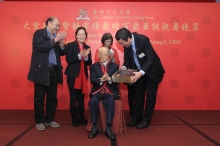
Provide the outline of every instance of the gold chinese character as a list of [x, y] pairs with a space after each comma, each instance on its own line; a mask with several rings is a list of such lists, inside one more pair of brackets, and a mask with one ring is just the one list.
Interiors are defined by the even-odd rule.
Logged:
[[149, 29], [149, 24], [150, 23], [146, 22], [144, 23], [143, 24], [143, 30], [145, 30]]
[[87, 22], [85, 22], [82, 24], [84, 28], [85, 27], [86, 29], [90, 29], [88, 27], [89, 23]]
[[34, 29], [35, 30], [37, 30], [40, 24], [39, 22], [35, 22], [33, 23]]
[[105, 11], [107, 12], [108, 15], [110, 12], [110, 10]]
[[25, 27], [22, 29], [26, 29], [26, 28], [30, 30], [29, 26], [28, 28], [29, 23], [27, 23], [27, 20], [26, 22], [23, 27]]
[[159, 28], [159, 24], [157, 23], [153, 23], [152, 25], [152, 29], [155, 30], [161, 30]]
[[131, 24], [129, 22], [127, 23], [123, 23], [122, 25], [126, 28], [128, 29], [128, 24]]
[[121, 9], [120, 14], [123, 14], [123, 10], [122, 11]]
[[102, 26], [103, 29], [106, 30], [110, 30], [109, 27], [109, 26], [108, 22], [104, 22], [104, 24]]
[[187, 31], [191, 31], [187, 28], [189, 28], [187, 23], [183, 24], [182, 25], [182, 30]]
[[95, 22], [97, 23], [92, 23], [92, 30], [99, 30], [99, 22]]
[[118, 30], [119, 28], [119, 22], [114, 23], [116, 22], [114, 22], [112, 25], [112, 29], [114, 30]]
[[100, 14], [104, 14], [104, 11], [102, 10], [100, 10]]
[[80, 26], [78, 22], [74, 22], [72, 25], [73, 30], [75, 30]]
[[200, 29], [198, 27], [199, 23], [193, 23], [193, 31], [198, 31]]
[[93, 12], [95, 15], [97, 12], [96, 8]]
[[163, 31], [167, 30], [165, 31], [170, 31], [169, 24], [167, 24], [163, 23], [162, 28]]
[[133, 25], [133, 30], [139, 30], [139, 25], [136, 21]]
[[114, 10], [113, 13], [116, 14], [117, 14], [116, 10]]
[[64, 30], [68, 30], [69, 24], [69, 22], [65, 22], [67, 21], [63, 22]]
[[175, 22], [173, 25], [173, 30], [178, 31], [179, 27], [179, 24]]
[[129, 14], [130, 14], [130, 10], [126, 10], [126, 13]]

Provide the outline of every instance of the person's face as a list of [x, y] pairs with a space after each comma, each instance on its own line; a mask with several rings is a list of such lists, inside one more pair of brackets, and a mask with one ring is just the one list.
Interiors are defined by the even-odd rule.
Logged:
[[112, 41], [113, 40], [109, 39], [105, 41], [104, 44], [105, 47], [110, 48]]
[[104, 50], [99, 53], [100, 62], [104, 63], [108, 61], [109, 59], [109, 50], [107, 49]]
[[50, 31], [52, 35], [57, 33], [59, 31], [60, 27], [60, 23], [59, 19], [55, 18], [51, 23], [49, 20], [48, 24], [48, 28]]
[[125, 41], [121, 39], [117, 41], [120, 45], [126, 48], [127, 48], [131, 45], [132, 41], [132, 39], [130, 38], [128, 38], [128, 41]]
[[77, 41], [83, 43], [84, 42], [86, 38], [86, 34], [84, 30], [82, 29], [80, 29], [77, 33], [76, 37]]

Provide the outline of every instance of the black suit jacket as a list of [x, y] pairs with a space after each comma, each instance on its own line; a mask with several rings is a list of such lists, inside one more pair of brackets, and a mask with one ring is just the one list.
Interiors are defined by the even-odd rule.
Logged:
[[[93, 64], [90, 67], [90, 81], [93, 86], [90, 93], [90, 98], [92, 94], [92, 93], [98, 90], [103, 84], [100, 87], [100, 78], [104, 75], [101, 68], [100, 63], [101, 62], [97, 62]], [[118, 84], [113, 82], [111, 83], [113, 84], [109, 84], [108, 80], [107, 82], [106, 80], [106, 84], [109, 89], [114, 95], [115, 99], [119, 99], [120, 97], [119, 98], [119, 93]], [[110, 62], [109, 61], [107, 72], [110, 78], [119, 68], [119, 66], [117, 64]]]
[[[160, 60], [160, 59], [154, 50], [149, 40], [149, 38], [143, 35], [136, 33], [132, 33], [134, 37], [134, 39], [136, 50], [137, 57], [142, 70], [145, 72], [145, 77], [146, 75], [149, 77], [155, 82], [158, 83], [160, 83], [163, 77], [163, 75], [165, 72], [165, 71]], [[132, 51], [132, 46], [131, 44], [128, 48], [124, 48], [124, 61], [123, 66], [128, 67], [126, 68], [131, 68], [135, 69], [136, 67]], [[141, 58], [137, 56], [143, 53], [145, 56]]]
[[[77, 41], [73, 41], [75, 42], [68, 43], [67, 45], [66, 60], [68, 64], [68, 65], [65, 71], [65, 74], [68, 76], [76, 78], [79, 74], [81, 65], [81, 60], [79, 60], [78, 55], [80, 53], [80, 49], [79, 49]], [[88, 77], [88, 71], [87, 66], [90, 65], [91, 65], [92, 61], [91, 57], [91, 53], [89, 54], [88, 55], [88, 59], [86, 62], [84, 59], [84, 72], [86, 76], [87, 79]], [[84, 43], [84, 49], [86, 49], [90, 48], [89, 46]]]
[[46, 29], [46, 28], [38, 30], [34, 33], [33, 39], [32, 46], [32, 56], [30, 65], [30, 69], [28, 75], [28, 80], [33, 81], [33, 82], [45, 85], [50, 85], [49, 80], [49, 73], [48, 66], [49, 62], [48, 61], [49, 53], [52, 48], [54, 49], [56, 55], [57, 63], [59, 71], [59, 77], [58, 82], [61, 83], [63, 82], [63, 77], [62, 68], [60, 57], [61, 56], [65, 55], [66, 47], [65, 47], [63, 51], [59, 46], [59, 42], [55, 43], [54, 39], [50, 39], [48, 36]]

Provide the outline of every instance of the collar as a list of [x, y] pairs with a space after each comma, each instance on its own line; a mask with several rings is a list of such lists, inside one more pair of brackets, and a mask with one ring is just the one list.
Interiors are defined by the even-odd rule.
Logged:
[[107, 66], [109, 62], [108, 61], [104, 63], [100, 62], [100, 64], [102, 64], [105, 68]]
[[131, 45], [135, 47], [135, 43], [133, 33], [132, 35], [132, 41]]
[[[51, 35], [50, 31], [46, 28], [47, 34], [50, 39], [51, 39]], [[53, 38], [57, 37], [56, 36], [56, 34], [53, 34]]]

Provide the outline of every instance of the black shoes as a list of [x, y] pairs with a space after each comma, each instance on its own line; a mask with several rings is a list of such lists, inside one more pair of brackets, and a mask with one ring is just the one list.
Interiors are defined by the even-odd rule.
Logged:
[[72, 120], [72, 126], [74, 127], [78, 127], [78, 121], [77, 117], [73, 117]]
[[90, 138], [95, 138], [98, 133], [98, 129], [94, 128], [92, 128], [88, 136]]
[[88, 121], [83, 117], [78, 117], [78, 124], [81, 125], [87, 125], [88, 123]]
[[106, 129], [105, 134], [107, 137], [108, 138], [111, 140], [115, 139], [115, 135], [113, 134], [111, 130], [107, 130]]
[[[88, 136], [88, 138], [95, 138], [98, 133], [98, 129], [96, 128], [92, 128]], [[115, 139], [115, 135], [113, 134], [111, 130], [107, 130], [106, 129], [105, 134], [107, 137], [108, 138], [111, 140], [114, 140]]]
[[133, 119], [126, 125], [129, 126], [133, 126], [137, 125], [140, 121], [139, 119]]
[[142, 120], [137, 126], [137, 128], [142, 129], [146, 128], [150, 126], [150, 123], [144, 120]]

